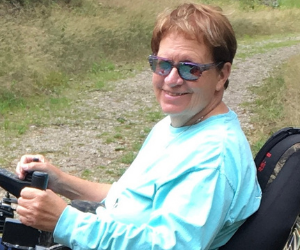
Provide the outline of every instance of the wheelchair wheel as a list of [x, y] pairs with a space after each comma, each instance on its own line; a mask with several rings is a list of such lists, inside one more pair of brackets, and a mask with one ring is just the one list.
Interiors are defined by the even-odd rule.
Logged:
[[298, 216], [293, 227], [292, 226], [291, 232], [289, 236], [288, 240], [283, 250], [300, 250], [300, 217], [298, 214]]

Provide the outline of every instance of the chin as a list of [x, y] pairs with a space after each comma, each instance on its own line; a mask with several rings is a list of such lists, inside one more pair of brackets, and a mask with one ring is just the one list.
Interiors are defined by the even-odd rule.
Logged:
[[177, 111], [176, 113], [173, 109], [173, 111], [167, 110], [162, 110], [165, 115], [170, 115], [168, 116], [174, 117], [182, 115], [182, 111], [180, 112]]
[[170, 115], [178, 115], [184, 113], [185, 109], [182, 107], [167, 105], [161, 105], [161, 108], [164, 113]]
[[182, 112], [177, 112], [173, 110], [167, 109], [162, 109], [162, 112], [167, 115], [172, 115], [170, 116], [175, 115], [173, 116], [178, 115]]

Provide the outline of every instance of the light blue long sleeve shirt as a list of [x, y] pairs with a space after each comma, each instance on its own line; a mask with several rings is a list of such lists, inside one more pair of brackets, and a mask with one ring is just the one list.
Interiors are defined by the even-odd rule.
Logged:
[[244, 134], [241, 129], [235, 113], [231, 109], [228, 113], [210, 117], [206, 120], [193, 126], [177, 128], [170, 126], [169, 116], [159, 122], [150, 133], [135, 160], [119, 181], [113, 184], [105, 201], [106, 208], [101, 207], [97, 208], [97, 214], [83, 213], [70, 206], [63, 211], [55, 228], [54, 235], [55, 241], [76, 250], [100, 249], [123, 250], [186, 250], [212, 250], [224, 245], [244, 221], [248, 217], [258, 209], [261, 198], [261, 191], [256, 178], [256, 171], [249, 145]]

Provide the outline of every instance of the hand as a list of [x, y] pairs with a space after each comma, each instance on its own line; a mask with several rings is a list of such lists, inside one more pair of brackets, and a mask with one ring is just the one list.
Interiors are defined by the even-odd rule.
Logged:
[[24, 224], [38, 229], [40, 230], [52, 232], [54, 229], [60, 216], [67, 205], [65, 201], [49, 189], [45, 190], [41, 190], [27, 187], [22, 190], [20, 196], [18, 200], [18, 205], [16, 211], [18, 213], [20, 221]]
[[49, 162], [43, 155], [23, 155], [17, 165], [16, 170], [17, 175], [20, 179], [24, 179], [27, 173], [30, 172], [36, 171], [40, 171], [48, 173], [49, 178], [48, 187], [49, 188], [55, 192], [58, 193], [61, 191], [57, 189], [61, 186], [58, 184], [63, 171], [60, 170]]
[[[44, 156], [40, 155], [23, 155], [17, 165], [16, 170], [16, 172], [18, 176], [20, 179], [24, 179], [27, 173], [36, 170], [42, 170], [38, 167], [35, 166], [37, 166], [37, 162], [42, 163], [48, 162], [47, 161]], [[33, 164], [30, 164], [31, 163]]]

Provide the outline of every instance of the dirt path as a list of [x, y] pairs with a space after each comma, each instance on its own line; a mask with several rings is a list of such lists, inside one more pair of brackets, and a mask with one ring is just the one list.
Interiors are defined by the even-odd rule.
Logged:
[[[159, 108], [154, 99], [151, 83], [151, 72], [148, 70], [138, 74], [133, 78], [116, 82], [114, 91], [103, 92], [95, 91], [89, 91], [80, 95], [69, 111], [70, 113], [74, 113], [74, 120], [68, 116], [64, 117], [54, 117], [49, 126], [44, 128], [40, 127], [32, 126], [28, 132], [20, 138], [13, 138], [9, 150], [4, 151], [0, 145], [0, 158], [12, 158], [11, 166], [12, 170], [20, 156], [26, 153], [37, 152], [42, 152], [55, 164], [67, 171], [80, 176], [84, 170], [90, 170], [95, 180], [108, 181], [114, 181], [118, 176], [117, 172], [127, 167], [126, 164], [121, 164], [117, 167], [110, 165], [115, 159], [121, 156], [123, 152], [115, 149], [119, 146], [119, 142], [108, 143], [104, 141], [100, 134], [104, 132], [111, 133], [115, 133], [115, 128], [119, 123], [120, 119], [124, 119], [129, 124], [133, 124], [135, 130], [142, 130], [145, 125], [133, 115], [144, 110], [158, 111]], [[258, 85], [268, 76], [272, 69], [283, 62], [291, 56], [300, 53], [300, 45], [295, 45], [290, 47], [278, 48], [270, 50], [266, 53], [254, 55], [244, 60], [239, 59], [234, 62], [234, 68], [230, 80], [229, 87], [225, 94], [225, 101], [231, 109], [237, 112], [244, 128], [251, 128], [249, 121], [250, 113], [239, 105], [243, 102], [253, 98], [246, 88], [252, 85]], [[154, 124], [146, 124], [150, 127]]]

